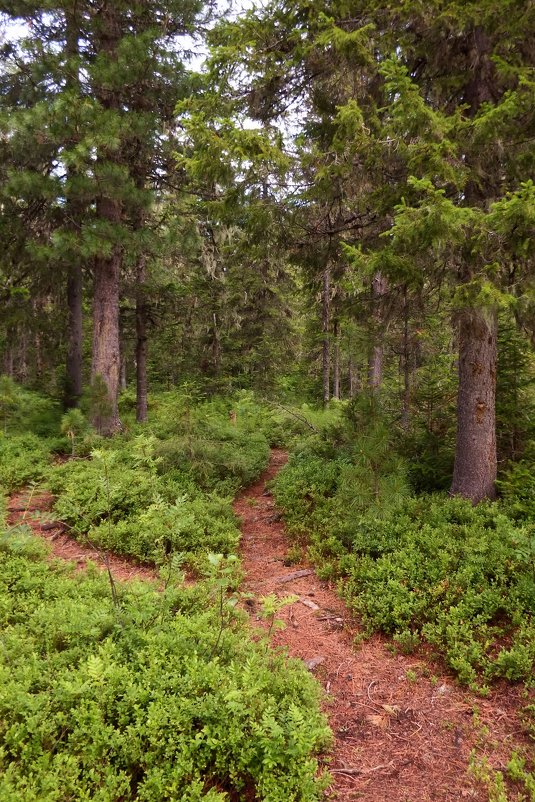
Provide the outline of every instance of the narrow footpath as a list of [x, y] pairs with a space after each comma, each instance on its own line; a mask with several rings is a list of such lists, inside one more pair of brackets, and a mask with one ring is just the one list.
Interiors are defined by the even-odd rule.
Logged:
[[30, 490], [24, 490], [12, 495], [7, 506], [7, 526], [27, 525], [33, 533], [47, 542], [50, 548], [50, 557], [75, 563], [77, 572], [85, 570], [89, 561], [95, 564], [102, 570], [110, 570], [114, 579], [119, 581], [138, 580], [159, 580], [158, 571], [150, 566], [140, 564], [134, 560], [93, 546], [89, 543], [81, 543], [69, 534], [68, 528], [63, 524], [51, 518], [54, 498], [49, 491], [39, 491], [35, 493]]
[[[359, 629], [335, 591], [319, 579], [308, 564], [285, 566], [285, 558], [290, 542], [266, 485], [286, 462], [287, 454], [273, 449], [269, 467], [262, 477], [235, 500], [234, 508], [242, 523], [242, 555], [245, 577], [244, 589], [259, 597], [274, 593], [280, 597], [295, 594], [300, 600], [280, 611], [287, 628], [274, 634], [273, 646], [285, 647], [291, 656], [302, 659], [325, 689], [324, 708], [335, 738], [330, 767], [334, 782], [327, 795], [341, 802], [364, 800], [368, 802], [457, 802], [464, 799], [487, 802], [489, 794], [468, 771], [471, 750], [476, 749], [479, 757], [485, 756], [493, 768], [503, 771], [515, 745], [527, 746], [521, 731], [516, 711], [525, 704], [519, 687], [502, 684], [485, 700], [459, 686], [453, 677], [420, 656], [395, 655], [384, 638], [375, 637], [355, 647], [354, 642]], [[252, 618], [259, 626], [263, 625], [252, 607]]]

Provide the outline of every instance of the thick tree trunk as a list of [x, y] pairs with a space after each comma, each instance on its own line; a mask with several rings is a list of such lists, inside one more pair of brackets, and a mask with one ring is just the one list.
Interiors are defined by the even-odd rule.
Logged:
[[[64, 405], [66, 409], [78, 406], [82, 393], [83, 304], [83, 276], [81, 263], [77, 260], [68, 266], [67, 284], [68, 334], [64, 399]], [[72, 60], [66, 82], [67, 88], [75, 91], [79, 90], [79, 78], [75, 60], [79, 52], [79, 28], [74, 11], [66, 14], [66, 54], [68, 59]], [[81, 227], [81, 221], [84, 209], [76, 199], [68, 194], [65, 208], [67, 228], [79, 235]], [[68, 167], [68, 179], [72, 180], [75, 176], [75, 169]]]
[[330, 299], [331, 283], [330, 266], [327, 264], [323, 272], [322, 279], [322, 373], [323, 395], [323, 403], [326, 404], [330, 401], [330, 338], [329, 334], [330, 322]]
[[377, 273], [372, 280], [372, 299], [374, 307], [373, 315], [374, 321], [374, 329], [373, 340], [371, 345], [368, 363], [368, 379], [369, 389], [374, 393], [378, 393], [382, 387], [383, 375], [384, 343], [383, 344], [384, 332], [384, 326], [382, 305], [383, 299], [388, 289], [387, 280], [381, 273]]
[[147, 308], [145, 288], [146, 274], [146, 259], [142, 254], [138, 263], [136, 303], [136, 421], [141, 422], [146, 422], [148, 414], [147, 358], [148, 348], [147, 325]]
[[77, 407], [82, 394], [82, 357], [83, 335], [83, 314], [82, 309], [83, 287], [82, 265], [76, 264], [69, 269], [67, 284], [68, 330], [68, 347], [66, 365], [66, 375], [64, 404], [66, 408]]
[[[120, 365], [119, 304], [120, 273], [122, 262], [122, 251], [120, 245], [112, 244], [110, 253], [101, 253], [95, 258], [94, 272], [93, 327], [92, 368], [91, 373], [94, 398], [99, 402], [94, 404], [93, 423], [101, 434], [110, 435], [119, 429], [118, 400]], [[105, 2], [100, 11], [99, 50], [112, 62], [117, 59], [117, 50], [121, 34], [118, 13], [114, 3]], [[97, 219], [109, 227], [112, 233], [120, 226], [123, 218], [122, 202], [114, 195], [114, 186], [103, 186], [102, 195], [97, 199], [96, 210]], [[95, 89], [95, 94], [105, 109], [120, 113], [120, 102], [119, 89], [98, 85]], [[120, 151], [102, 148], [96, 163], [120, 163]]]
[[[119, 312], [119, 287], [121, 260], [121, 250], [115, 246], [110, 257], [99, 256], [95, 261], [94, 276], [93, 326], [92, 368], [91, 372], [94, 395], [99, 400], [94, 403], [93, 423], [99, 432], [106, 435], [112, 434], [120, 428], [120, 422], [118, 414], [118, 400], [120, 365]], [[118, 223], [120, 219], [120, 205], [115, 201], [106, 199], [97, 205], [101, 208], [102, 218]], [[103, 380], [106, 389], [107, 399], [102, 398], [102, 386], [98, 387]], [[103, 206], [107, 211], [104, 217]]]
[[333, 366], [333, 398], [340, 400], [340, 325], [338, 320], [335, 320], [333, 326], [334, 351]]
[[497, 317], [495, 312], [473, 309], [465, 309], [461, 312], [459, 324], [459, 387], [457, 405], [457, 435], [455, 461], [451, 493], [470, 499], [474, 504], [486, 498], [495, 498], [495, 485], [497, 470], [495, 415]]
[[[496, 494], [497, 460], [495, 411], [497, 352], [497, 314], [495, 310], [487, 309], [466, 308], [461, 311], [459, 318], [459, 385], [457, 403], [457, 428], [455, 461], [451, 493], [469, 498], [474, 504], [486, 498], [494, 498]], [[476, 27], [471, 36], [471, 67], [465, 89], [465, 98], [468, 108], [468, 116], [473, 119], [482, 104], [493, 100], [493, 88], [495, 84], [495, 65], [491, 57], [492, 49], [490, 39], [482, 27]], [[483, 208], [488, 201], [481, 189], [478, 178], [471, 178], [465, 186], [465, 200], [468, 205]], [[473, 254], [468, 250], [464, 255], [462, 274], [462, 282], [467, 283], [474, 279]], [[472, 163], [476, 158], [474, 154], [466, 159], [466, 166], [473, 169], [478, 174], [477, 166]]]

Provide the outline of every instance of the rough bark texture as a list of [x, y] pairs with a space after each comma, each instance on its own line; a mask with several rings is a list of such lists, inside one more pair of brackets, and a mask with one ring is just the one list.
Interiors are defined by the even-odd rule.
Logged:
[[13, 379], [14, 376], [14, 339], [15, 333], [13, 327], [8, 327], [6, 331], [6, 342], [4, 348], [3, 373]]
[[[497, 469], [495, 407], [497, 348], [497, 317], [495, 312], [483, 309], [466, 308], [461, 311], [459, 319], [459, 385], [457, 403], [457, 428], [455, 461], [451, 493], [463, 496], [471, 500], [474, 504], [486, 498], [494, 498], [496, 494], [495, 485]], [[466, 85], [464, 98], [468, 107], [468, 116], [473, 118], [483, 103], [494, 101], [495, 77], [495, 65], [491, 58], [492, 50], [490, 39], [481, 27], [476, 27], [472, 34], [470, 55], [472, 68]], [[468, 206], [483, 207], [488, 199], [478, 180], [470, 179], [465, 187], [465, 198]], [[473, 255], [467, 251], [462, 268], [462, 282], [466, 283], [474, 279]], [[473, 153], [467, 160], [467, 166], [476, 169], [474, 162], [479, 157]]]
[[120, 373], [120, 390], [123, 391], [127, 389], [127, 366], [126, 361], [127, 363], [126, 357], [124, 351], [124, 347], [121, 348]]
[[136, 306], [136, 421], [141, 422], [147, 421], [148, 411], [147, 355], [148, 349], [147, 324], [147, 305], [144, 284], [146, 280], [146, 260], [142, 254], [138, 263]]
[[[120, 363], [119, 319], [119, 281], [121, 261], [121, 251], [115, 247], [110, 257], [99, 257], [95, 260], [94, 277], [93, 324], [92, 373], [93, 386], [101, 378], [106, 386], [108, 398], [108, 405], [97, 404], [93, 414], [93, 423], [101, 434], [111, 434], [120, 428], [117, 403], [119, 387]], [[100, 212], [106, 219], [118, 223], [121, 219], [119, 203], [104, 198], [98, 205]]]
[[329, 265], [327, 265], [323, 271], [322, 282], [322, 370], [323, 400], [324, 404], [328, 403], [330, 399], [330, 338], [329, 334], [330, 320], [330, 298], [331, 278]]
[[[83, 304], [83, 277], [81, 264], [77, 261], [68, 266], [67, 283], [66, 289], [68, 313], [68, 335], [64, 405], [66, 409], [78, 406], [82, 393]], [[66, 54], [68, 59], [75, 59], [79, 51], [79, 32], [75, 13], [67, 13], [66, 18], [67, 25], [66, 36]], [[83, 207], [75, 198], [68, 195], [65, 208], [67, 227], [76, 234], [80, 233]], [[73, 72], [68, 74], [66, 84], [69, 89], [78, 89], [79, 80], [77, 70], [73, 68]], [[69, 166], [68, 173], [69, 180], [74, 177], [75, 170]]]
[[[112, 434], [120, 428], [118, 412], [118, 400], [120, 365], [119, 306], [119, 292], [122, 252], [119, 245], [113, 245], [109, 254], [102, 253], [95, 258], [94, 270], [93, 324], [92, 367], [91, 374], [93, 387], [97, 389], [99, 400], [93, 414], [93, 422], [99, 432], [106, 435]], [[117, 13], [112, 3], [105, 3], [100, 12], [100, 49], [112, 63], [117, 57], [117, 49], [121, 34]], [[104, 187], [102, 196], [98, 198], [96, 206], [97, 218], [109, 225], [112, 230], [122, 223], [122, 205], [120, 200], [113, 196], [113, 187]], [[114, 88], [97, 86], [95, 92], [104, 108], [116, 111], [120, 109], [119, 91]], [[109, 151], [104, 147], [98, 157], [104, 162], [118, 160], [117, 151]], [[107, 393], [107, 404], [101, 396], [101, 381], [105, 385]]]
[[463, 496], [476, 503], [483, 499], [495, 497], [495, 484], [497, 473], [495, 417], [496, 363], [497, 350], [496, 341], [497, 329], [496, 314], [475, 309], [466, 309], [461, 312], [459, 324], [459, 387], [457, 405], [457, 433], [455, 462], [451, 493]]

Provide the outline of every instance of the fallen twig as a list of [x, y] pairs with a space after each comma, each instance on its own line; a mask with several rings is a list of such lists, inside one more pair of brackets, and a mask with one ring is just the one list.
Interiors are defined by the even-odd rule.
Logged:
[[310, 569], [303, 569], [305, 570], [300, 570], [281, 577], [275, 578], [274, 581], [279, 584], [285, 583], [304, 577], [314, 574], [314, 571]]

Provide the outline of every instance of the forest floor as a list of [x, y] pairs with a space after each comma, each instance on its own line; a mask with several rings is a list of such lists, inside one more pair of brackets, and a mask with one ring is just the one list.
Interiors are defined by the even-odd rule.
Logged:
[[273, 644], [285, 648], [291, 656], [302, 659], [325, 689], [324, 709], [335, 737], [330, 768], [335, 783], [328, 793], [339, 802], [425, 802], [469, 800], [488, 801], [489, 793], [468, 771], [472, 749], [495, 769], [504, 770], [515, 746], [525, 748], [528, 744], [519, 727], [518, 710], [526, 704], [521, 687], [500, 683], [486, 699], [462, 687], [443, 669], [422, 656], [406, 656], [392, 653], [386, 638], [375, 636], [355, 646], [360, 630], [342, 601], [328, 584], [319, 580], [309, 564], [284, 565], [290, 543], [266, 485], [287, 461], [285, 452], [274, 450], [266, 473], [238, 497], [233, 508], [242, 521], [242, 555], [246, 590], [258, 597], [295, 595], [300, 599], [278, 613], [287, 626], [272, 637]]
[[[472, 750], [494, 769], [503, 770], [516, 746], [525, 749], [528, 744], [519, 724], [518, 710], [526, 704], [521, 686], [500, 683], [486, 699], [460, 686], [451, 675], [421, 654], [409, 657], [393, 653], [386, 638], [375, 636], [355, 646], [360, 628], [330, 584], [320, 581], [309, 564], [287, 565], [287, 553], [291, 545], [267, 484], [287, 461], [286, 452], [273, 449], [269, 467], [256, 483], [241, 493], [233, 505], [242, 527], [243, 590], [254, 595], [247, 606], [255, 625], [268, 627], [259, 615], [258, 597], [274, 594], [281, 598], [293, 594], [299, 599], [277, 613], [287, 626], [272, 636], [273, 646], [283, 648], [293, 657], [303, 660], [325, 690], [324, 709], [335, 737], [329, 766], [334, 782], [327, 796], [342, 802], [451, 802], [465, 799], [488, 802], [489, 792], [468, 771]], [[26, 524], [49, 543], [52, 557], [74, 562], [82, 571], [90, 560], [122, 582], [130, 579], [159, 580], [157, 571], [128, 559], [76, 542], [59, 522], [50, 521], [53, 498], [49, 493], [26, 491], [12, 495], [8, 505], [8, 525]]]
[[75, 563], [78, 571], [84, 570], [90, 560], [103, 570], [110, 570], [115, 580], [124, 581], [135, 579], [144, 580], [159, 580], [159, 575], [156, 569], [138, 563], [123, 556], [119, 556], [91, 545], [79, 542], [70, 534], [64, 524], [52, 519], [50, 513], [55, 498], [48, 492], [25, 490], [11, 496], [7, 509], [7, 526], [26, 524], [37, 535], [42, 538], [50, 545], [50, 557]]

